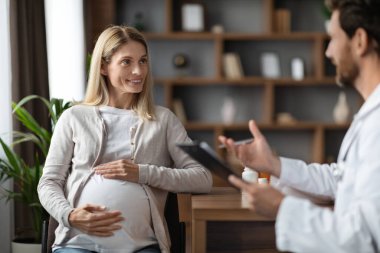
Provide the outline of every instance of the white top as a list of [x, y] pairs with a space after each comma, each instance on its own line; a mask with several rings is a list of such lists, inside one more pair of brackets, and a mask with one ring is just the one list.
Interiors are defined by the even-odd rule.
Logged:
[[[93, 175], [89, 180], [83, 190], [78, 202], [77, 206], [82, 206], [88, 203], [106, 206], [110, 210], [121, 210], [125, 219], [121, 224], [123, 229], [114, 232], [114, 236], [108, 237], [100, 237], [87, 235], [76, 229], [73, 229], [70, 235], [71, 239], [67, 242], [66, 246], [71, 247], [83, 248], [94, 251], [101, 252], [133, 252], [144, 247], [157, 243], [152, 226], [148, 196], [140, 184], [111, 179], [105, 179], [100, 175]], [[102, 117], [105, 121], [107, 136], [103, 154], [101, 159], [101, 163], [105, 163], [116, 160], [131, 158], [131, 144], [138, 121], [138, 117], [133, 111], [114, 108], [107, 106], [103, 106], [99, 108]]]

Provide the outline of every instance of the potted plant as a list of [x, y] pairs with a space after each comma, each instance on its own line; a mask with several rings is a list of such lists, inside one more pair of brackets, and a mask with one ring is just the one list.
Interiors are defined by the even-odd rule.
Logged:
[[[0, 183], [9, 179], [13, 179], [15, 190], [9, 189], [3, 189], [0, 193], [0, 197], [4, 198], [8, 201], [11, 200], [20, 201], [26, 204], [30, 209], [34, 233], [34, 237], [24, 241], [40, 245], [38, 247], [40, 252], [42, 221], [43, 208], [39, 201], [37, 190], [37, 186], [42, 172], [43, 165], [49, 149], [51, 137], [55, 126], [62, 112], [71, 106], [71, 102], [65, 102], [61, 99], [51, 99], [50, 101], [40, 96], [35, 95], [31, 95], [24, 98], [18, 103], [12, 103], [13, 112], [20, 123], [27, 128], [27, 132], [13, 131], [13, 141], [12, 145], [7, 145], [0, 137], [0, 143], [5, 155], [5, 159], [0, 158]], [[24, 104], [35, 99], [42, 101], [49, 111], [49, 117], [51, 121], [51, 129], [43, 128], [28, 111], [24, 108]], [[26, 142], [32, 143], [36, 146], [37, 150], [35, 155], [34, 164], [28, 165], [23, 158], [13, 151], [13, 146]], [[15, 242], [19, 241], [16, 238]]]
[[322, 1], [321, 5], [321, 9], [323, 17], [324, 17], [324, 21], [325, 31], [328, 32], [329, 26], [331, 15], [332, 14], [330, 9], [325, 5], [324, 1]]

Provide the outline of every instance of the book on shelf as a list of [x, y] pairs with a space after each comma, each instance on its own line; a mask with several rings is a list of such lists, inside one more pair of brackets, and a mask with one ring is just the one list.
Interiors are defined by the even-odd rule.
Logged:
[[187, 118], [183, 104], [183, 103], [181, 99], [174, 99], [173, 102], [173, 111], [174, 113], [182, 123], [183, 124], [185, 124], [187, 122]]
[[281, 33], [286, 33], [290, 32], [291, 15], [289, 10], [287, 9], [279, 9], [275, 10], [275, 24], [274, 22], [275, 27], [275, 31]]
[[225, 77], [228, 79], [240, 79], [244, 77], [244, 75], [240, 57], [237, 53], [225, 53], [223, 56], [223, 66]]

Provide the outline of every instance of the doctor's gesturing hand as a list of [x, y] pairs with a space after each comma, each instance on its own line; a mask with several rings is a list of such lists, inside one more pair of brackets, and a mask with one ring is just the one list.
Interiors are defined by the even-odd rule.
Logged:
[[284, 198], [284, 194], [277, 190], [271, 186], [266, 184], [247, 183], [233, 175], [229, 176], [229, 181], [234, 185], [238, 187], [247, 193], [247, 199], [249, 204], [249, 208], [254, 211], [258, 214], [274, 219], [276, 218], [281, 203]]
[[[235, 155], [245, 166], [260, 172], [265, 172], [273, 175], [279, 177], [281, 169], [280, 159], [272, 151], [265, 138], [258, 128], [254, 120], [249, 120], [249, 127], [250, 131], [254, 137], [253, 141], [249, 144], [235, 145], [234, 140], [219, 135], [219, 141], [224, 144], [230, 154]], [[234, 185], [246, 192], [251, 211], [252, 210], [259, 214], [272, 218], [276, 218], [280, 205], [285, 195], [283, 194], [269, 185], [261, 185], [253, 183], [247, 183], [236, 177], [231, 175], [228, 180]]]
[[253, 141], [249, 144], [235, 145], [234, 140], [230, 138], [226, 138], [225, 136], [219, 136], [219, 141], [226, 146], [228, 152], [233, 155], [237, 157], [243, 164], [245, 166], [255, 170], [259, 172], [265, 172], [273, 175], [279, 177], [281, 169], [281, 165], [279, 157], [273, 153], [265, 138], [260, 131], [257, 126], [254, 120], [249, 120], [249, 129], [254, 137]]

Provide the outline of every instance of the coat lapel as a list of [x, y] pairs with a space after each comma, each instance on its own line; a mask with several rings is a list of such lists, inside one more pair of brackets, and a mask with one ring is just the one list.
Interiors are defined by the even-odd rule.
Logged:
[[373, 110], [380, 106], [380, 84], [379, 84], [374, 91], [361, 107], [359, 111], [355, 116], [353, 121], [342, 143], [340, 151], [338, 157], [338, 162], [346, 161], [346, 157], [349, 150], [354, 140], [360, 131], [359, 131], [364, 120], [368, 115], [370, 115]]

